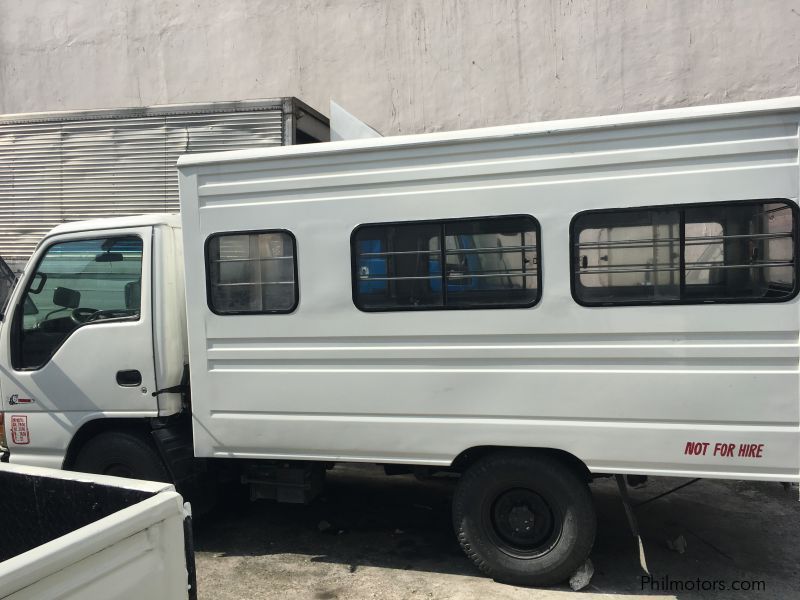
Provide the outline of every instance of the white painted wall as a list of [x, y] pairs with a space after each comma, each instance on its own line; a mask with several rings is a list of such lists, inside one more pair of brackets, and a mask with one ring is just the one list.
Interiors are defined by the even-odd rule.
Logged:
[[127, 106], [296, 95], [325, 113], [331, 97], [385, 134], [440, 130], [800, 94], [800, 0], [225, 0], [0, 0], [0, 113]]

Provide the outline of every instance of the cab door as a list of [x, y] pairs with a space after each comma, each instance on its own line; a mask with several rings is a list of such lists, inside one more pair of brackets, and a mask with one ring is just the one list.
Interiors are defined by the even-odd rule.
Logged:
[[0, 387], [12, 462], [61, 467], [68, 444], [81, 425], [96, 418], [157, 416], [157, 401], [152, 395], [155, 385], [150, 294], [152, 231], [150, 227], [122, 229], [65, 234], [48, 239], [37, 251], [9, 302], [0, 336]]

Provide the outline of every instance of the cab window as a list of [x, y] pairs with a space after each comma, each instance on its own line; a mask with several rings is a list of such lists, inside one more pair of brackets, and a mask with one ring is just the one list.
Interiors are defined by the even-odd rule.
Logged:
[[128, 236], [54, 243], [37, 265], [15, 314], [15, 341], [12, 354], [13, 366], [18, 369], [30, 369], [42, 367], [77, 327], [114, 320], [137, 320], [140, 314], [143, 242], [140, 238]]

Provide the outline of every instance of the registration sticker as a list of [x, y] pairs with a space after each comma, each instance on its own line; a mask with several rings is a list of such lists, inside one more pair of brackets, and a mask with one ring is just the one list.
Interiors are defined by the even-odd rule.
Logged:
[[30, 443], [30, 436], [28, 427], [27, 416], [25, 415], [11, 415], [10, 425], [12, 442], [17, 445], [26, 445]]

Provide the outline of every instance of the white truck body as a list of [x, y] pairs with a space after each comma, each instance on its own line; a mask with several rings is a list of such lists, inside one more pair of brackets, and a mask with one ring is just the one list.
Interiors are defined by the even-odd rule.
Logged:
[[[706, 303], [648, 306], [580, 306], [571, 295], [570, 223], [580, 211], [779, 198], [797, 206], [800, 99], [788, 99], [467, 131], [182, 157], [179, 163], [184, 244], [195, 449], [198, 456], [449, 465], [466, 449], [483, 446], [553, 448], [576, 456], [593, 472], [796, 481], [800, 480], [800, 380], [798, 376], [800, 317], [797, 297], [774, 303]], [[351, 236], [363, 224], [471, 218], [501, 215], [532, 215], [541, 226], [541, 299], [534, 307], [518, 309], [363, 312], [354, 307]], [[209, 310], [204, 246], [217, 233], [285, 230], [295, 236], [299, 302], [291, 314], [219, 315]], [[686, 450], [689, 443], [707, 444], [705, 453]]]
[[[797, 299], [779, 303], [606, 307], [581, 307], [570, 294], [570, 221], [582, 210], [768, 198], [798, 199], [798, 98], [464, 131], [186, 156], [179, 162], [183, 216], [153, 215], [72, 223], [56, 227], [39, 245], [9, 302], [8, 317], [23, 297], [35, 267], [53, 243], [124, 234], [142, 238], [141, 313], [137, 321], [99, 322], [76, 329], [41, 369], [4, 368], [0, 374], [11, 462], [61, 468], [76, 431], [96, 420], [164, 417], [181, 411], [179, 393], [151, 394], [179, 383], [184, 363], [191, 364], [192, 414], [195, 454], [199, 457], [271, 458], [446, 465], [475, 446], [547, 447], [562, 450], [584, 461], [590, 471], [800, 481], [800, 381], [798, 374], [800, 318]], [[530, 214], [540, 223], [542, 254], [542, 300], [529, 309], [363, 313], [352, 303], [351, 232], [364, 223]], [[292, 314], [216, 315], [208, 307], [204, 244], [214, 233], [287, 229], [296, 237], [300, 302]], [[712, 452], [717, 443], [763, 445], [760, 457], [720, 456]], [[112, 374], [130, 365], [142, 372], [141, 386], [120, 387]], [[0, 365], [11, 365], [11, 333], [7, 317], [0, 339]], [[27, 435], [15, 444], [9, 427], [12, 415], [25, 416]], [[686, 455], [688, 442], [710, 444], [705, 455]], [[14, 397], [32, 400], [29, 404], [9, 404]]]
[[658, 475], [800, 482], [800, 212], [798, 208], [800, 97], [466, 131], [183, 156], [178, 162], [181, 213], [73, 223], [56, 227], [39, 245], [10, 297], [0, 335], [0, 445], [11, 462], [172, 481], [193, 500], [209, 480], [243, 481], [257, 497], [304, 503], [318, 493], [328, 464], [339, 461], [383, 463], [390, 470], [451, 470], [461, 475], [454, 497], [453, 520], [463, 549], [484, 572], [502, 581], [533, 586], [561, 582], [583, 564], [594, 542], [595, 516], [588, 484], [595, 475]]
[[[56, 538], [44, 532], [47, 542], [0, 562], [0, 597], [8, 600], [89, 599], [138, 600], [142, 598], [170, 600], [190, 597], [184, 539], [184, 509], [182, 499], [172, 485], [14, 465], [0, 465], [0, 474], [4, 482], [2, 500], [4, 519], [15, 519], [14, 528], [17, 533], [28, 527], [30, 540], [42, 535], [46, 523], [53, 523], [53, 515], [44, 515], [35, 511], [53, 510], [54, 502], [47, 501], [55, 495], [63, 493], [67, 486], [108, 488], [108, 494], [98, 494], [96, 498], [108, 498], [116, 495], [141, 496], [139, 501], [130, 500], [128, 506], [91, 522]], [[99, 499], [91, 505], [80, 505], [59, 495], [56, 501], [72, 512], [103, 513], [109, 512]], [[33, 512], [12, 502], [24, 498], [23, 486], [35, 487], [41, 504], [31, 502]], [[9, 546], [10, 528], [5, 527], [2, 547]]]

